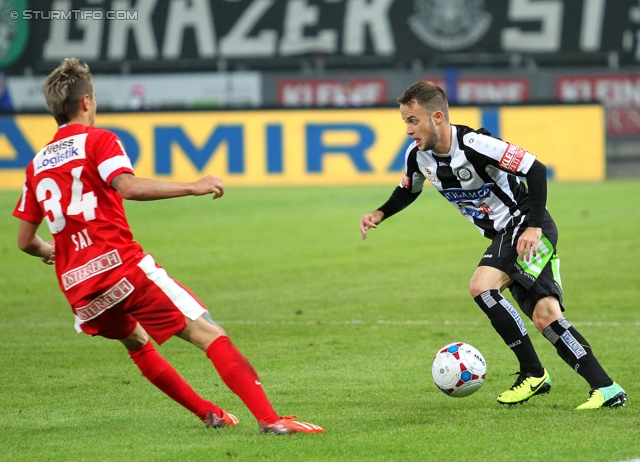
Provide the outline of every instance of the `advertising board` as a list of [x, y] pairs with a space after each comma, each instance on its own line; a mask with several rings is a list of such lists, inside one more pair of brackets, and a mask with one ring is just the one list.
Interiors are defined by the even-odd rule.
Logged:
[[[392, 184], [400, 182], [405, 150], [412, 140], [406, 135], [405, 126], [396, 108], [321, 109], [277, 110], [99, 114], [96, 125], [111, 130], [118, 135], [132, 161], [137, 175], [179, 181], [193, 181], [206, 173], [222, 177], [227, 185], [267, 185]], [[477, 127], [484, 126], [496, 136], [523, 147], [535, 154], [548, 166], [557, 180], [598, 180], [604, 178], [604, 112], [601, 106], [520, 106], [496, 108], [451, 107], [450, 118], [453, 123]], [[17, 189], [22, 187], [24, 170], [37, 151], [51, 139], [57, 127], [49, 115], [19, 115], [0, 118], [0, 188]]]

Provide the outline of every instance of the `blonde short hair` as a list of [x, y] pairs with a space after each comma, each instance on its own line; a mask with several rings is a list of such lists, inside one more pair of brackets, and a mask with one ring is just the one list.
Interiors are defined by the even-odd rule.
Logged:
[[75, 58], [66, 58], [62, 62], [47, 78], [43, 86], [43, 90], [47, 105], [53, 116], [59, 125], [65, 124], [78, 114], [80, 107], [80, 102], [84, 95], [88, 95], [93, 98], [93, 86], [91, 73], [87, 64], [82, 64]]

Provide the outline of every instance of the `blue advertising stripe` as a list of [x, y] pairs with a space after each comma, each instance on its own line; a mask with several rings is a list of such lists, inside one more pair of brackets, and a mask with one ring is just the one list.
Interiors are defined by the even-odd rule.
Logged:
[[267, 173], [283, 173], [283, 149], [282, 142], [283, 134], [282, 125], [278, 124], [270, 124], [266, 126], [267, 148]]
[[[183, 181], [196, 181], [201, 175], [214, 174], [233, 185], [320, 184], [395, 184], [403, 170], [405, 154], [413, 140], [405, 134], [396, 108], [351, 109], [332, 110], [226, 111], [170, 113], [116, 113], [99, 115], [100, 127], [107, 127], [118, 136], [140, 176]], [[451, 107], [452, 122], [475, 127], [483, 126], [494, 135], [509, 141], [516, 140], [546, 164], [549, 177], [561, 180], [600, 180], [604, 178], [605, 142], [604, 108], [600, 105], [552, 106]], [[25, 169], [38, 150], [49, 142], [55, 133], [55, 124], [48, 115], [18, 115], [0, 118], [0, 190], [23, 188]], [[540, 137], [540, 131], [550, 136]]]
[[483, 108], [481, 111], [482, 125], [485, 129], [489, 131], [494, 137], [500, 138], [500, 127], [499, 108]]

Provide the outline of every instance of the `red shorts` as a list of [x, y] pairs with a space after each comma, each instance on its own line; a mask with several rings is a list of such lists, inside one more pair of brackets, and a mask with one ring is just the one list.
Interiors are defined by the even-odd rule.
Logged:
[[151, 255], [146, 255], [133, 270], [112, 287], [90, 300], [82, 300], [72, 306], [76, 316], [76, 329], [80, 332], [118, 340], [129, 337], [138, 322], [158, 344], [162, 344], [186, 326], [185, 317], [195, 320], [207, 310], [191, 291], [167, 275], [166, 271], [156, 263]]

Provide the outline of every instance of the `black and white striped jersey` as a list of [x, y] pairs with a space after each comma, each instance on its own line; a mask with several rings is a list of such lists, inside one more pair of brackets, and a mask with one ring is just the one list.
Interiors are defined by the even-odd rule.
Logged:
[[534, 155], [517, 146], [493, 137], [484, 129], [474, 130], [466, 126], [452, 124], [452, 143], [450, 151], [444, 155], [436, 154], [431, 151], [420, 151], [415, 142], [407, 148], [405, 159], [405, 174], [399, 187], [414, 194], [421, 192], [426, 180], [430, 183], [457, 209], [469, 220], [474, 223], [484, 236], [491, 239], [504, 228], [512, 217], [529, 213], [529, 195], [526, 187], [519, 177], [524, 177], [536, 159]]

